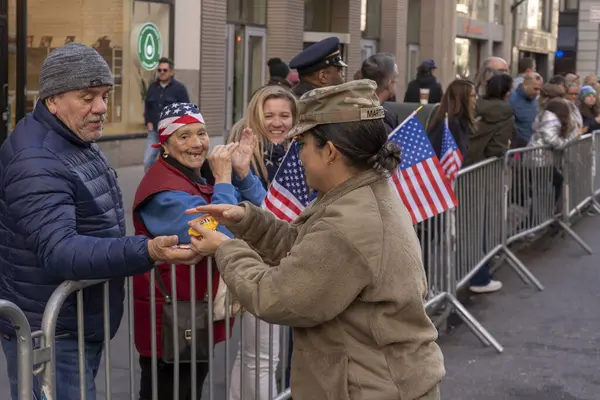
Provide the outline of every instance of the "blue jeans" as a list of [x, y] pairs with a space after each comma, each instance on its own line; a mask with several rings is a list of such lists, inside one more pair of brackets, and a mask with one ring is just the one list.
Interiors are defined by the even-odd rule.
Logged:
[[[80, 400], [78, 349], [77, 338], [56, 339], [56, 399], [65, 400]], [[103, 342], [86, 342], [85, 347], [85, 358], [86, 366], [85, 370], [86, 378], [86, 386], [87, 400], [96, 400], [95, 378], [97, 374], [102, 356]], [[7, 369], [12, 400], [18, 400], [17, 371], [17, 344], [14, 337], [1, 336], [2, 346], [7, 363]], [[34, 378], [34, 392], [31, 399], [38, 400], [42, 399], [40, 387], [40, 381], [37, 375]]]
[[157, 131], [152, 130], [148, 132], [144, 157], [144, 169], [146, 173], [156, 160], [161, 149], [151, 147], [155, 144], [159, 143], [159, 139]]
[[[486, 286], [491, 283], [492, 278], [490, 270], [490, 262], [488, 262], [480, 268], [473, 276], [470, 281], [470, 286], [477, 286], [479, 287]], [[483, 252], [487, 253], [487, 244], [486, 231], [487, 233], [486, 227], [487, 227], [486, 223], [486, 219], [484, 216], [483, 244]]]

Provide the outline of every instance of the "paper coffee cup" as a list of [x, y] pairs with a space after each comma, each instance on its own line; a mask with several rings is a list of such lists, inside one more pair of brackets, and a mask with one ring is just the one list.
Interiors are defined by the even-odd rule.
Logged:
[[420, 91], [420, 103], [424, 105], [428, 103], [430, 91], [430, 89], [426, 88], [421, 88]]

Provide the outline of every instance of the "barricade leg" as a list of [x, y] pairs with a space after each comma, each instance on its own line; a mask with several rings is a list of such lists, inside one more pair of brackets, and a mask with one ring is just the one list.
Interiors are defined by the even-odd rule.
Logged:
[[531, 272], [518, 258], [515, 254], [506, 247], [503, 248], [504, 252], [506, 256], [508, 263], [513, 269], [521, 278], [524, 282], [532, 284], [540, 291], [544, 291], [544, 287], [539, 281]]
[[592, 208], [595, 212], [596, 214], [600, 214], [600, 203], [592, 196], [591, 202], [592, 204]]
[[495, 348], [498, 353], [502, 353], [504, 349], [502, 345], [493, 337], [457, 299], [453, 295], [447, 294], [447, 299], [452, 305], [456, 310], [459, 315], [467, 324], [471, 330], [483, 343], [485, 345], [491, 344]]
[[[27, 319], [22, 310], [13, 303], [5, 300], [0, 300], [0, 315], [10, 320], [14, 327], [16, 333], [15, 337], [17, 345], [17, 363], [18, 381], [17, 385], [18, 389], [18, 400], [31, 400], [33, 393], [33, 349], [31, 329]], [[8, 391], [8, 387], [3, 390]]]
[[591, 248], [568, 224], [563, 221], [559, 219], [557, 222], [562, 229], [570, 236], [587, 252], [591, 255], [593, 252]]

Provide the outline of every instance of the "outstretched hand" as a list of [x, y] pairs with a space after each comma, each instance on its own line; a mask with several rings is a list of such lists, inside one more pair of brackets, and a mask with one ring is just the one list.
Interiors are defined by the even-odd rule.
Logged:
[[170, 264], [179, 264], [194, 265], [201, 261], [203, 257], [190, 248], [186, 249], [177, 247], [179, 241], [178, 236], [174, 235], [172, 236], [159, 236], [148, 241], [148, 249], [150, 257], [155, 261], [163, 261]]
[[195, 220], [189, 222], [189, 225], [202, 236], [199, 237], [191, 236], [191, 241], [192, 249], [197, 253], [203, 256], [209, 256], [214, 254], [222, 243], [230, 239], [228, 236], [218, 231], [207, 229]]
[[[236, 205], [224, 204], [211, 204], [209, 205], [204, 205], [186, 210], [186, 214], [207, 214], [213, 217], [220, 223], [225, 223], [229, 222], [234, 223], [241, 222], [245, 216], [245, 208]], [[190, 223], [194, 223], [198, 220], [195, 220]]]

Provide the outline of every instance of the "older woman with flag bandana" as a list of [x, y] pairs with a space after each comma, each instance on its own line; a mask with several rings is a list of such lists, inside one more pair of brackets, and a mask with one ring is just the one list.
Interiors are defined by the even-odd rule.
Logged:
[[[234, 204], [243, 199], [249, 200], [264, 197], [265, 190], [259, 179], [251, 173], [236, 183], [240, 191], [232, 183], [232, 169], [242, 163], [249, 163], [256, 140], [251, 131], [247, 130], [238, 142], [215, 147], [208, 158], [215, 184], [210, 184], [200, 171], [207, 158], [210, 141], [204, 120], [195, 104], [177, 103], [163, 108], [158, 128], [161, 152], [159, 160], [150, 168], [140, 183], [134, 199], [133, 216], [136, 233], [154, 237], [167, 232], [171, 235], [178, 235], [180, 244], [190, 244], [187, 222], [193, 218], [184, 214], [185, 210], [196, 206], [210, 204]], [[149, 274], [134, 276], [135, 322], [135, 342], [140, 355], [141, 377], [140, 400], [152, 399], [151, 346], [149, 333], [151, 329]], [[157, 353], [159, 360], [158, 377], [158, 399], [173, 399], [173, 364], [161, 362], [161, 333], [162, 305], [165, 300], [164, 288], [171, 288], [170, 265], [164, 264], [157, 268], [156, 305]], [[177, 300], [190, 301], [189, 267], [176, 265]], [[190, 399], [191, 378], [190, 367], [189, 363], [180, 365], [179, 391], [181, 399]], [[203, 301], [208, 285], [205, 261], [196, 266], [196, 288], [197, 300]], [[214, 344], [223, 341], [226, 336], [224, 321], [214, 322]], [[208, 371], [208, 363], [198, 363], [196, 382], [202, 383]], [[213, 299], [216, 294], [219, 283], [219, 275], [216, 270], [213, 275]], [[220, 232], [232, 236], [224, 227], [219, 227]], [[199, 346], [208, 344], [198, 342]]]

